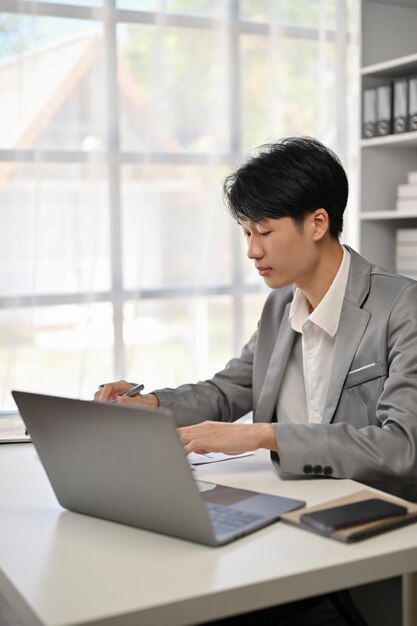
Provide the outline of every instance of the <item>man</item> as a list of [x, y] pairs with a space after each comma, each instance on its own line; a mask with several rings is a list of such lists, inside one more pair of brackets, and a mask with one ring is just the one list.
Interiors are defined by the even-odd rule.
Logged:
[[[172, 410], [178, 425], [179, 436], [186, 452], [203, 450], [236, 453], [263, 448], [269, 449], [276, 467], [283, 477], [293, 475], [357, 479], [411, 497], [416, 494], [417, 468], [417, 282], [392, 274], [370, 263], [339, 241], [348, 194], [348, 182], [340, 161], [333, 152], [314, 139], [292, 137], [262, 148], [225, 181], [225, 194], [231, 214], [238, 222], [247, 241], [248, 255], [271, 290], [264, 306], [257, 330], [237, 358], [233, 359], [210, 380], [129, 398], [120, 396], [131, 387], [124, 381], [108, 384], [94, 395], [96, 400], [106, 401], [115, 397], [119, 404], [163, 406]], [[233, 624], [277, 624], [285, 612], [281, 607], [278, 618], [268, 611], [261, 616], [237, 617]], [[386, 604], [373, 602], [373, 610], [381, 607], [381, 614], [374, 616], [373, 623], [398, 624], [398, 613], [391, 614]], [[253, 424], [231, 423], [253, 410]], [[363, 588], [366, 599], [375, 591], [375, 586]]]
[[[186, 452], [202, 450], [235, 453], [262, 448], [270, 449], [281, 474], [319, 475], [403, 485], [416, 483], [417, 473], [417, 283], [374, 266], [339, 241], [348, 193], [347, 177], [337, 156], [318, 141], [308, 138], [288, 138], [263, 148], [225, 181], [225, 193], [231, 213], [239, 223], [248, 246], [248, 255], [272, 291], [265, 304], [257, 331], [236, 358], [210, 380], [129, 398], [119, 396], [131, 386], [124, 381], [107, 384], [94, 398], [104, 402], [116, 396], [118, 403], [168, 407], [172, 410], [179, 426], [178, 432]], [[252, 410], [254, 424], [230, 424]]]

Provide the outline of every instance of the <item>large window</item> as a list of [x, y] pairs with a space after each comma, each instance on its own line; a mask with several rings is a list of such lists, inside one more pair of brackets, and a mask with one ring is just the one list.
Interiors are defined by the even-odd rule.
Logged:
[[244, 256], [243, 239], [222, 205], [221, 182], [251, 148], [287, 134], [312, 134], [334, 148], [352, 173], [355, 165], [357, 28], [357, 0], [65, 0], [0, 0], [0, 306], [0, 411], [13, 408], [10, 388], [90, 398], [99, 383], [121, 377], [145, 383], [146, 390], [210, 376], [237, 352], [254, 330], [267, 292]]

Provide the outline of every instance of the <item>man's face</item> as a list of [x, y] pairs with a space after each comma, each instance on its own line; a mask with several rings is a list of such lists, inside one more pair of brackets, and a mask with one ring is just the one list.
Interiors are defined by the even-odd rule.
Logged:
[[308, 215], [305, 220], [301, 230], [290, 217], [285, 217], [274, 219], [266, 219], [258, 223], [243, 220], [240, 224], [247, 242], [247, 256], [254, 261], [256, 268], [266, 283], [270, 288], [278, 288], [292, 284], [302, 289], [307, 286], [314, 273], [318, 260], [318, 252], [314, 237], [314, 222], [313, 215]]

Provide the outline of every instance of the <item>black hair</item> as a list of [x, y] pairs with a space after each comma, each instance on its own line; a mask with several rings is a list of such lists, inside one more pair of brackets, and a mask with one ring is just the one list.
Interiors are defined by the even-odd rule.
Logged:
[[269, 218], [291, 217], [301, 229], [306, 216], [319, 208], [324, 208], [329, 215], [329, 232], [332, 237], [338, 238], [343, 228], [343, 216], [348, 196], [348, 182], [343, 166], [335, 153], [316, 139], [305, 137], [287, 137], [275, 143], [262, 145], [257, 149], [257, 153], [226, 178], [223, 189], [226, 203], [232, 216], [238, 221], [251, 221], [257, 223]]

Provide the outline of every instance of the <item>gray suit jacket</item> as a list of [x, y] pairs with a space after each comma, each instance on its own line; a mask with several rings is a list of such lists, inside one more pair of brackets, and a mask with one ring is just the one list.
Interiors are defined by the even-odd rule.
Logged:
[[[336, 338], [333, 367], [321, 424], [274, 423], [279, 447], [280, 472], [293, 474], [325, 474], [340, 478], [351, 478], [364, 481], [417, 483], [417, 282], [388, 272], [368, 262], [351, 249], [351, 261], [349, 277]], [[179, 425], [209, 420], [233, 421], [253, 410], [255, 421], [271, 421], [274, 416], [282, 380], [296, 334], [291, 328], [288, 317], [294, 288], [288, 287], [272, 291], [266, 301], [257, 331], [243, 349], [239, 358], [232, 359], [225, 368], [210, 380], [173, 389], [156, 390], [160, 403], [173, 411]]]

